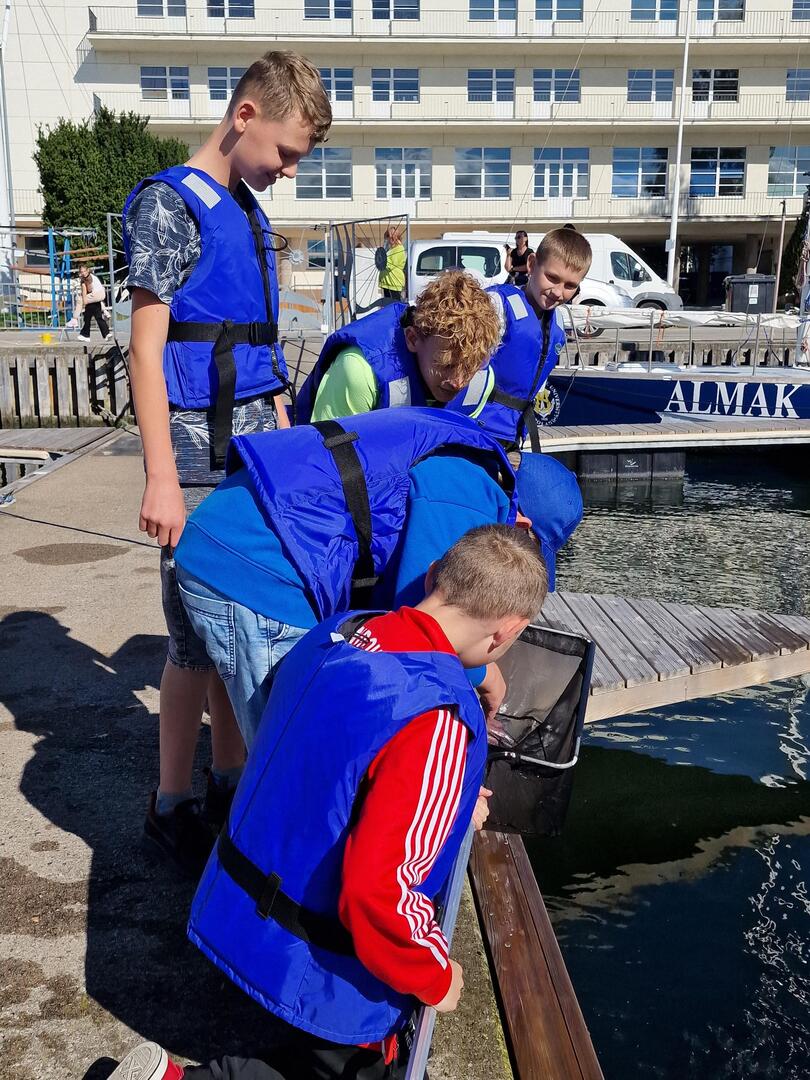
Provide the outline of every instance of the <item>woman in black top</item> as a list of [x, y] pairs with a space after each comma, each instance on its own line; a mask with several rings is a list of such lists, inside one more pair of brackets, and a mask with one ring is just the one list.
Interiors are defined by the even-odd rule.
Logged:
[[520, 288], [528, 282], [528, 269], [527, 264], [528, 256], [534, 252], [528, 245], [528, 237], [526, 232], [521, 230], [515, 233], [516, 246], [511, 249], [507, 245], [505, 267], [509, 275], [509, 281]]

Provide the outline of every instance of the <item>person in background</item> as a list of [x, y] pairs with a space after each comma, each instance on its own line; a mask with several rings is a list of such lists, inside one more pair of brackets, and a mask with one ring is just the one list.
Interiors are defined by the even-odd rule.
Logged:
[[103, 305], [106, 297], [106, 292], [103, 284], [87, 264], [82, 264], [79, 269], [80, 287], [80, 309], [74, 313], [74, 319], [78, 318], [80, 311], [84, 314], [81, 331], [77, 336], [80, 341], [90, 342], [91, 322], [94, 318], [104, 340], [109, 340], [112, 335], [104, 313]]
[[528, 282], [528, 267], [527, 263], [529, 255], [533, 254], [533, 249], [528, 246], [528, 235], [523, 229], [515, 233], [515, 248], [506, 247], [506, 253], [505, 268], [509, 274], [509, 282], [518, 287], [522, 287]]
[[401, 226], [389, 226], [384, 235], [385, 243], [386, 265], [379, 275], [379, 286], [385, 298], [396, 301], [401, 300], [405, 285], [405, 270], [407, 255], [402, 242], [403, 230]]

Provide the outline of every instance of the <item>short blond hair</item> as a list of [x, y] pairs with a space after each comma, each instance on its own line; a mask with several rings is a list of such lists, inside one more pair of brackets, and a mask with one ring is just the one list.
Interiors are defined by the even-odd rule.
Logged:
[[592, 250], [589, 243], [584, 235], [571, 228], [562, 228], [551, 231], [545, 235], [535, 254], [535, 261], [541, 264], [550, 258], [557, 258], [576, 273], [582, 273], [589, 269], [592, 259]]
[[279, 121], [297, 113], [311, 128], [313, 140], [317, 143], [324, 141], [332, 122], [331, 107], [318, 70], [305, 56], [292, 51], [270, 51], [252, 63], [237, 84], [228, 107], [228, 115], [232, 115], [239, 104], [248, 98], [256, 101], [264, 118]]
[[548, 572], [536, 538], [526, 530], [504, 525], [485, 525], [470, 530], [456, 542], [433, 567], [433, 587], [447, 603], [457, 607], [470, 617], [483, 620], [496, 620], [512, 616], [527, 619], [534, 618], [540, 610], [548, 592]]
[[487, 361], [499, 343], [501, 330], [498, 313], [488, 294], [472, 276], [462, 271], [452, 270], [443, 273], [429, 284], [418, 298], [410, 314], [410, 322], [423, 337], [438, 336], [448, 343], [442, 364], [452, 369], [469, 382]]

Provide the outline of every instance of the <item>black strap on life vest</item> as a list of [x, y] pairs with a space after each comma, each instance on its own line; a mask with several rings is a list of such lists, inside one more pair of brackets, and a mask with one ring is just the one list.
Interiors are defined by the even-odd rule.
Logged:
[[356, 956], [352, 939], [345, 927], [336, 919], [314, 912], [298, 904], [281, 889], [281, 879], [277, 873], [266, 874], [239, 849], [228, 834], [226, 826], [220, 834], [217, 843], [217, 850], [220, 863], [231, 878], [256, 904], [257, 914], [263, 919], [271, 918], [282, 927], [297, 938], [317, 947], [342, 955]]
[[543, 331], [539, 361], [536, 369], [530, 395], [525, 399], [505, 393], [496, 385], [490, 395], [488, 402], [503, 405], [518, 412], [520, 416], [516, 429], [515, 442], [508, 447], [520, 448], [524, 431], [528, 431], [532, 453], [540, 452], [539, 430], [534, 409], [534, 400], [539, 388], [539, 382], [549, 344], [552, 315], [542, 317]]
[[255, 204], [241, 182], [234, 193], [234, 197], [248, 218], [262, 280], [267, 320], [248, 323], [235, 323], [229, 320], [213, 323], [180, 321], [170, 318], [167, 340], [183, 342], [211, 342], [213, 346], [213, 358], [217, 369], [219, 386], [214, 407], [214, 437], [211, 447], [211, 466], [215, 471], [224, 468], [228, 444], [232, 434], [232, 417], [235, 400], [236, 366], [233, 347], [240, 344], [270, 347], [272, 370], [278, 382], [286, 388], [289, 384], [281, 373], [274, 345], [278, 340], [278, 329], [272, 307], [272, 292], [267, 263], [267, 255], [264, 234]]
[[346, 431], [336, 420], [326, 420], [311, 424], [322, 434], [324, 447], [332, 454], [338, 471], [345, 499], [357, 536], [358, 552], [352, 579], [351, 604], [352, 608], [364, 608], [370, 606], [371, 591], [378, 580], [371, 551], [372, 533], [372, 524], [368, 492], [364, 472], [354, 444], [358, 438], [357, 432]]

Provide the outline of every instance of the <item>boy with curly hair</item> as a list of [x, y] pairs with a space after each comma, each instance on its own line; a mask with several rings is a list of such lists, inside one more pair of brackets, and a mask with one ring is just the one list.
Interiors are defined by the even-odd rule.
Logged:
[[[484, 368], [500, 339], [499, 315], [486, 292], [471, 275], [460, 271], [447, 271], [429, 284], [413, 306], [396, 302], [335, 332], [326, 341], [316, 365], [298, 393], [296, 417], [298, 423], [319, 422], [393, 406], [447, 404]], [[486, 400], [491, 384], [484, 378], [480, 393], [481, 405]], [[474, 406], [464, 410], [475, 416]]]

